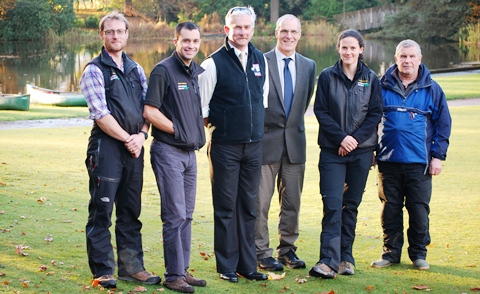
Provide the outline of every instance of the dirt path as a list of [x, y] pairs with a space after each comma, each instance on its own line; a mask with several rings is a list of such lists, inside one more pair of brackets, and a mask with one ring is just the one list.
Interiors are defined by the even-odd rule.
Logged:
[[34, 120], [14, 121], [4, 122], [0, 122], [0, 130], [14, 129], [33, 128], [52, 128], [61, 127], [84, 126], [91, 126], [93, 121], [89, 119], [79, 118], [71, 118], [69, 119], [52, 119]]

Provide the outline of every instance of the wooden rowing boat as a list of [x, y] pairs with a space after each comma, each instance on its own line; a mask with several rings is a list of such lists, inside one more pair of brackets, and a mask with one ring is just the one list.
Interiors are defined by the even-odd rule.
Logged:
[[31, 103], [34, 104], [50, 105], [61, 106], [87, 106], [85, 99], [82, 93], [76, 92], [57, 91], [27, 84], [27, 93], [31, 95]]
[[30, 102], [30, 94], [0, 94], [0, 110], [18, 110], [27, 111], [29, 110]]

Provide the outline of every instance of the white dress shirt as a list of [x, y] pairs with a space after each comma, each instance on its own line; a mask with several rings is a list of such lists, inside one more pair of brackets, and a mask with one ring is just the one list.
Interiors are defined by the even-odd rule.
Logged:
[[281, 83], [282, 93], [284, 92], [284, 72], [285, 62], [284, 58], [291, 58], [291, 60], [289, 63], [288, 67], [290, 71], [292, 78], [293, 93], [295, 93], [296, 77], [295, 55], [295, 51], [291, 56], [287, 56], [280, 52], [277, 47], [276, 46], [274, 50], [277, 60], [278, 70]]

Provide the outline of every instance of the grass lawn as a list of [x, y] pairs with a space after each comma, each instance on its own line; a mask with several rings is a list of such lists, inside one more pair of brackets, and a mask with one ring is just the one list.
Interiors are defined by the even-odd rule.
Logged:
[[448, 100], [452, 99], [471, 98], [480, 98], [480, 74], [467, 74], [465, 75], [444, 75], [436, 77], [434, 75], [434, 80], [441, 86], [444, 91], [446, 95]]
[[49, 119], [70, 118], [82, 117], [87, 118], [89, 114], [88, 107], [64, 107], [46, 106], [31, 104], [29, 111], [22, 111], [0, 110], [0, 122], [3, 121], [31, 120]]
[[[316, 143], [317, 123], [313, 115], [306, 118], [308, 151], [306, 176], [300, 218], [300, 237], [297, 243], [299, 257], [306, 261], [308, 268], [299, 270], [286, 269], [285, 279], [255, 282], [242, 279], [235, 284], [220, 280], [216, 272], [213, 250], [213, 213], [207, 160], [205, 147], [198, 152], [198, 192], [193, 224], [191, 270], [194, 275], [207, 280], [207, 288], [196, 288], [196, 293], [318, 293], [416, 293], [415, 286], [429, 288], [434, 293], [469, 293], [471, 288], [480, 287], [480, 244], [476, 235], [480, 221], [480, 184], [478, 179], [480, 155], [477, 147], [480, 137], [478, 130], [480, 106], [467, 107], [452, 107], [453, 129], [451, 144], [442, 174], [435, 177], [430, 219], [431, 244], [428, 251], [429, 271], [418, 271], [413, 268], [405, 249], [401, 264], [383, 269], [370, 268], [369, 264], [380, 257], [382, 242], [382, 233], [380, 225], [380, 202], [376, 194], [376, 169], [370, 173], [363, 201], [359, 209], [356, 239], [354, 249], [356, 260], [355, 276], [340, 276], [333, 281], [307, 277], [308, 271], [319, 259], [319, 235], [321, 231], [322, 203], [319, 195], [317, 166], [319, 149]], [[61, 127], [57, 128], [0, 130], [0, 293], [106, 293], [98, 288], [91, 288], [91, 275], [88, 267], [85, 246], [85, 228], [89, 195], [87, 187], [88, 180], [84, 162], [90, 127]], [[163, 277], [164, 271], [161, 223], [159, 216], [159, 197], [149, 159], [150, 137], [146, 144], [142, 220], [146, 269]], [[278, 207], [274, 199], [270, 216], [270, 228], [271, 246], [277, 246], [276, 228]], [[131, 293], [140, 292], [139, 284], [118, 281], [118, 293]], [[159, 285], [145, 286], [147, 293], [172, 292]], [[306, 279], [306, 283], [298, 283], [296, 278]]]

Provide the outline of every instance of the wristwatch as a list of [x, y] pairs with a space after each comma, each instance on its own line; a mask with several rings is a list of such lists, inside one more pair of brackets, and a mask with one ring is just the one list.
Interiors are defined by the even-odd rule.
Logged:
[[143, 133], [145, 137], [145, 140], [149, 139], [148, 138], [148, 133], [144, 131], [140, 131], [140, 133]]

